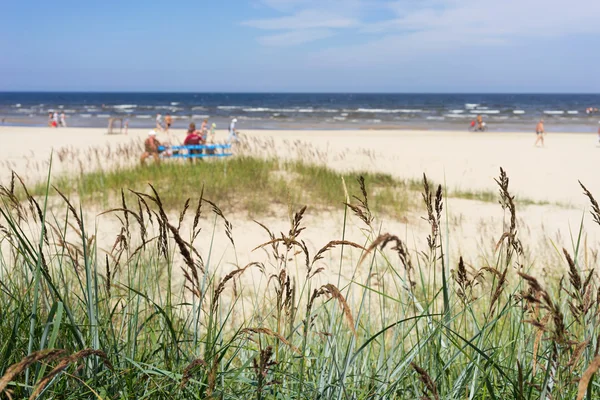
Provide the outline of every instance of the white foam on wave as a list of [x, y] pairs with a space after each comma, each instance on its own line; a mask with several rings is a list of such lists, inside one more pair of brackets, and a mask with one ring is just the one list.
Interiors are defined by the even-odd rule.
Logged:
[[[243, 108], [242, 106], [218, 106], [217, 109], [226, 110], [232, 110], [236, 109]], [[196, 108], [191, 108], [194, 109]]]
[[476, 109], [478, 110], [473, 110], [471, 111], [471, 115], [482, 114], [498, 114], [501, 112], [498, 110], [494, 110], [484, 109], [486, 110], [480, 109]]
[[463, 119], [470, 118], [472, 117], [470, 115], [452, 114], [445, 114], [443, 117], [459, 119]]
[[340, 121], [345, 121], [346, 119], [346, 117], [336, 116], [335, 117], [334, 115], [333, 120]]
[[360, 108], [356, 110], [356, 112], [369, 113], [420, 113], [424, 111], [420, 109], [376, 109], [364, 108]]
[[466, 109], [473, 109], [479, 106], [479, 104], [475, 103], [466, 103], [465, 106]]
[[343, 117], [346, 117], [350, 114], [346, 113], [341, 113], [340, 115]]
[[96, 117], [101, 118], [109, 118], [110, 116], [110, 114], [99, 114], [97, 115], [96, 116]]
[[568, 114], [574, 115], [580, 113], [577, 111], [573, 110], [571, 111], [567, 111]]
[[192, 119], [207, 119], [210, 117], [207, 115], [202, 115], [194, 114], [193, 116], [192, 114]]
[[140, 114], [142, 115], [135, 115], [135, 118], [142, 119], [148, 119], [153, 117], [150, 115], [144, 114]]
[[522, 115], [520, 114], [525, 114], [525, 111], [523, 110], [513, 110], [513, 114]]
[[206, 110], [206, 108], [201, 106], [194, 106], [196, 107], [192, 107], [191, 110], [195, 111]]
[[425, 118], [428, 120], [445, 120], [445, 118], [443, 117], [433, 116], [429, 116]]
[[20, 105], [22, 104], [18, 103], [14, 105], [14, 107], [19, 108], [22, 106]]
[[461, 114], [465, 112], [464, 110], [450, 110], [450, 113], [457, 114]]
[[544, 114], [551, 115], [560, 115], [564, 114], [564, 111], [560, 110], [548, 110], [544, 111]]
[[80, 114], [79, 116], [82, 118], [91, 118], [92, 116], [92, 114]]
[[177, 102], [171, 102], [170, 104], [173, 106], [179, 105], [181, 103]]
[[15, 111], [17, 112], [24, 113], [28, 113], [36, 111], [34, 109], [26, 108], [21, 108]]
[[135, 104], [124, 104], [120, 105], [116, 105], [112, 107], [115, 109], [128, 109], [135, 108], [139, 107]]

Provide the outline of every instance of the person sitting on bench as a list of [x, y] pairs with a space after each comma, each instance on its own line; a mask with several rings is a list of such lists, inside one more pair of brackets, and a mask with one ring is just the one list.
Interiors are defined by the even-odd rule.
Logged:
[[[206, 143], [200, 133], [196, 129], [195, 123], [190, 123], [186, 138], [185, 137], [184, 144], [185, 146], [190, 145], [202, 145]], [[188, 154], [202, 154], [202, 149], [190, 149]], [[192, 158], [189, 159], [192, 161]]]
[[156, 132], [152, 129], [148, 134], [148, 138], [145, 140], [144, 145], [145, 150], [140, 159], [142, 165], [145, 165], [145, 160], [149, 157], [153, 157], [156, 163], [160, 165], [159, 151], [159, 147], [161, 144], [156, 138]]

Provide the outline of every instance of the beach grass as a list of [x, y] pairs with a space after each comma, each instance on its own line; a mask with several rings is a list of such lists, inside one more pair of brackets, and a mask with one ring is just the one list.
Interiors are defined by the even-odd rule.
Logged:
[[[421, 211], [431, 230], [421, 250], [409, 248], [401, 235], [381, 233], [373, 226], [369, 180], [361, 177], [348, 190], [352, 200], [336, 210], [364, 225], [365, 242], [356, 243], [334, 238], [320, 250], [310, 251], [303, 240], [305, 207], [296, 207], [288, 233], [277, 236], [264, 227], [271, 239], [259, 245], [270, 253], [267, 263], [227, 266], [213, 261], [210, 243], [197, 243], [197, 231], [222, 224], [232, 252], [236, 251], [230, 223], [220, 207], [199, 194], [191, 203], [199, 205], [186, 237], [177, 221], [170, 220], [164, 206], [174, 183], [154, 179], [155, 192], [135, 195], [146, 207], [117, 209], [122, 217], [113, 249], [99, 249], [93, 233], [87, 231], [77, 204], [64, 200], [70, 212], [66, 219], [56, 217], [47, 207], [49, 184], [43, 197], [17, 198], [18, 181], [0, 188], [0, 393], [10, 398], [193, 399], [541, 399], [595, 399], [600, 392], [595, 373], [600, 366], [598, 327], [600, 312], [598, 262], [581, 240], [583, 228], [573, 238], [573, 248], [558, 250], [562, 261], [544, 267], [565, 273], [560, 281], [532, 275], [537, 270], [523, 250], [527, 237], [519, 236], [515, 204], [503, 171], [498, 179], [500, 205], [506, 212], [506, 220], [498, 229], [499, 242], [491, 255], [467, 254], [448, 256], [445, 245], [449, 232], [444, 216], [443, 188], [423, 180]], [[594, 222], [600, 223], [600, 207], [588, 190]], [[332, 279], [319, 283], [322, 268], [334, 274]], [[82, 193], [91, 195], [100, 189], [89, 182]], [[214, 214], [213, 223], [198, 219], [202, 213]], [[140, 171], [156, 174], [178, 166]], [[353, 270], [350, 278], [342, 279], [341, 268]]]
[[[410, 183], [394, 179], [390, 175], [364, 172], [337, 172], [324, 165], [298, 161], [285, 161], [274, 158], [263, 158], [247, 156], [239, 156], [228, 159], [196, 162], [165, 162], [143, 166], [137, 164], [115, 169], [97, 170], [76, 175], [62, 175], [54, 180], [53, 186], [67, 196], [75, 195], [88, 204], [98, 204], [105, 207], [121, 203], [120, 189], [148, 192], [150, 184], [161, 189], [163, 206], [168, 210], [178, 210], [188, 198], [198, 197], [201, 193], [229, 212], [246, 212], [251, 216], [268, 214], [276, 208], [291, 205], [308, 204], [318, 210], [329, 210], [337, 208], [344, 202], [342, 177], [351, 191], [357, 188], [357, 177], [364, 176], [369, 182], [369, 193], [372, 210], [396, 217], [400, 217], [415, 204], [415, 194], [410, 189]], [[44, 184], [37, 184], [30, 190], [33, 196], [42, 196], [45, 191]]]
[[[121, 203], [121, 190], [126, 189], [126, 197], [133, 196], [128, 191], [149, 192], [149, 185], [161, 188], [163, 205], [168, 211], [178, 211], [187, 199], [197, 197], [201, 193], [229, 212], [243, 212], [252, 217], [271, 214], [279, 209], [294, 205], [310, 204], [316, 210], [333, 210], [338, 208], [344, 200], [342, 189], [342, 178], [352, 192], [358, 190], [357, 178], [362, 175], [369, 184], [367, 188], [372, 210], [381, 215], [398, 219], [405, 217], [406, 213], [414, 210], [420, 199], [421, 181], [413, 179], [398, 179], [389, 174], [364, 171], [351, 171], [341, 172], [328, 167], [326, 163], [300, 159], [286, 160], [275, 157], [260, 157], [249, 155], [243, 155], [226, 159], [193, 162], [167, 160], [158, 165], [153, 163], [143, 166], [136, 163], [131, 163], [115, 168], [95, 168], [91, 171], [60, 175], [53, 180], [53, 186], [65, 196], [76, 196], [88, 204], [109, 208]], [[448, 197], [487, 202], [497, 202], [497, 191], [448, 190]], [[46, 186], [39, 182], [30, 189], [32, 196], [44, 196]], [[515, 202], [521, 205], [539, 205], [548, 203], [519, 198]]]

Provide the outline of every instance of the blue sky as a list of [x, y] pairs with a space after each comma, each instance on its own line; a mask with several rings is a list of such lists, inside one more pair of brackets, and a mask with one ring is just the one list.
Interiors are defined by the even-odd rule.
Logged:
[[3, 22], [0, 26], [0, 90], [101, 91], [183, 91], [402, 92], [600, 92], [600, 22], [600, 0], [390, 0], [302, 0], [200, 1], [184, 0], [175, 2], [126, 0], [43, 2], [42, 1], [6, 1], [2, 6]]

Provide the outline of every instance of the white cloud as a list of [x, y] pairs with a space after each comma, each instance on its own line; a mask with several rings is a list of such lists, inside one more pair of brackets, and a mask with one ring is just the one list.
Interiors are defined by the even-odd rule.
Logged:
[[290, 31], [272, 35], [262, 36], [257, 39], [259, 43], [265, 46], [281, 47], [284, 46], [293, 46], [302, 44], [329, 37], [335, 34], [333, 31], [325, 29], [311, 29], [305, 30]]
[[[348, 33], [362, 35], [361, 44], [345, 46], [341, 49], [384, 47], [389, 48], [409, 48], [419, 52], [451, 46], [470, 47], [480, 45], [505, 45], [529, 38], [551, 38], [577, 34], [600, 34], [600, 25], [597, 21], [600, 10], [600, 0], [580, 0], [573, 2], [562, 0], [405, 0], [391, 2], [384, 0], [262, 0], [264, 4], [284, 14], [278, 17], [245, 21], [243, 25], [260, 30], [281, 31], [277, 35], [260, 37], [259, 42], [266, 45], [276, 42], [282, 45], [293, 45], [326, 38], [335, 33], [342, 35]], [[379, 19], [375, 22], [364, 15], [375, 8], [388, 11], [388, 15], [379, 11]], [[285, 43], [284, 37], [296, 39]]]
[[263, 30], [292, 30], [313, 29], [336, 28], [346, 28], [358, 25], [357, 19], [349, 18], [331, 13], [321, 12], [314, 10], [304, 10], [293, 15], [276, 18], [246, 21], [241, 24], [243, 25]]
[[430, 38], [445, 42], [454, 37], [456, 41], [468, 39], [474, 42], [495, 40], [502, 42], [507, 39], [514, 39], [530, 37], [552, 37], [575, 34], [600, 32], [600, 26], [597, 22], [597, 18], [600, 13], [600, 0], [579, 0], [575, 3], [563, 0], [504, 0], [500, 2], [496, 0], [435, 0], [423, 2], [421, 7], [407, 7], [405, 2], [397, 2], [390, 7], [397, 17], [362, 27], [363, 32], [377, 33], [428, 32], [435, 34]]

